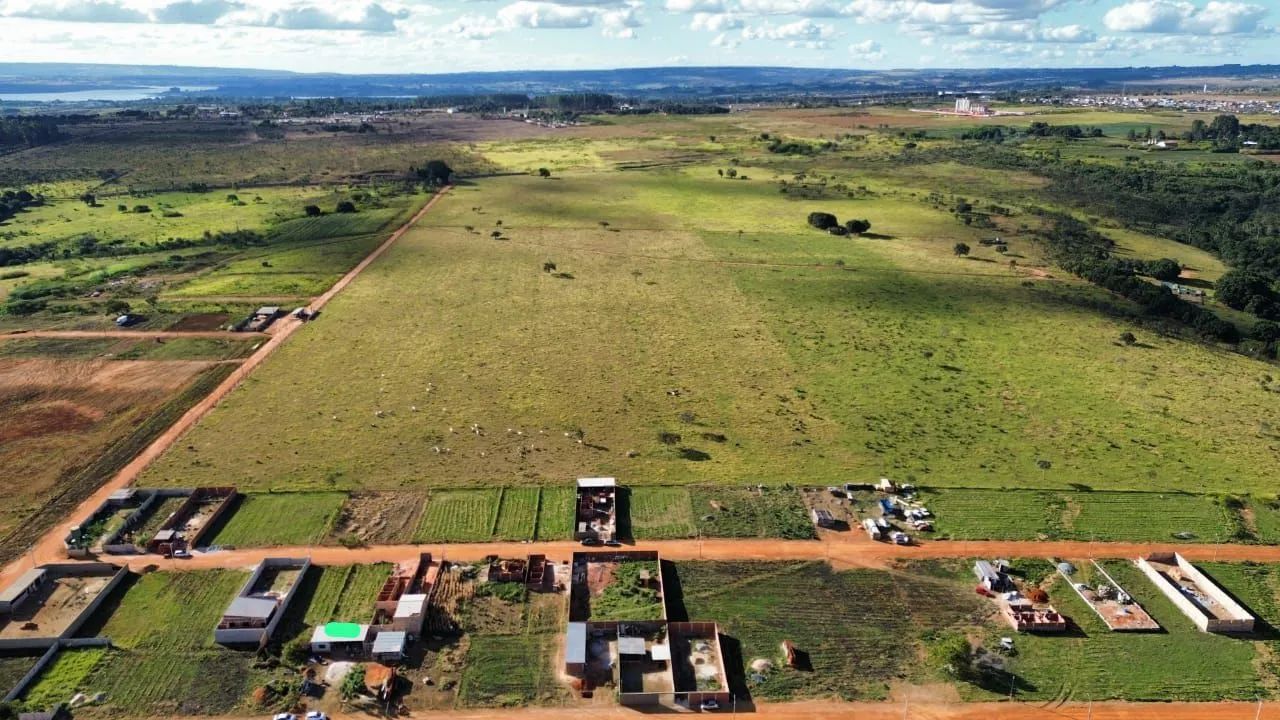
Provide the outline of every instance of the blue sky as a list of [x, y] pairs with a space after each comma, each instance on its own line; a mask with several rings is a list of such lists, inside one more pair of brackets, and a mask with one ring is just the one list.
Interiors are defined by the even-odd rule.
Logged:
[[1280, 0], [555, 0], [0, 0], [0, 61], [51, 61], [194, 65], [360, 73], [691, 65], [775, 65], [854, 68], [1188, 65], [1280, 62]]

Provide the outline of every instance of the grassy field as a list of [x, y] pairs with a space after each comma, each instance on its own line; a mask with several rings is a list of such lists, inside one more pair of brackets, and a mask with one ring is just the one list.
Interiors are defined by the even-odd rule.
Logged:
[[234, 510], [207, 542], [211, 545], [242, 547], [254, 547], [280, 545], [298, 546], [316, 544], [328, 534], [346, 498], [344, 493], [284, 493], [280, 494], [258, 494], [244, 496]]
[[433, 492], [429, 495], [419, 528], [414, 537], [415, 542], [466, 541], [483, 541], [493, 537], [500, 509], [502, 489], [487, 490], [445, 490]]
[[571, 538], [574, 533], [574, 525], [576, 501], [576, 489], [567, 487], [543, 487], [541, 491], [537, 522], [537, 540], [559, 540]]
[[[936, 537], [955, 539], [1060, 539], [1108, 541], [1225, 542], [1246, 537], [1239, 513], [1227, 507], [1220, 497], [1170, 493], [1131, 493], [1096, 491], [1084, 492], [1029, 490], [946, 489], [930, 488], [922, 493], [921, 500], [935, 516]], [[1273, 512], [1264, 505], [1258, 505], [1259, 538], [1266, 542]]]
[[213, 648], [213, 630], [225, 609], [249, 576], [245, 572], [225, 570], [175, 573], [151, 573], [141, 576], [117, 602], [107, 602], [85, 633], [110, 638], [115, 647], [125, 650], [136, 650], [154, 653], [181, 652]]
[[659, 539], [691, 537], [696, 533], [689, 489], [681, 487], [648, 487], [642, 486], [627, 491], [626, 497], [627, 503], [624, 514], [629, 521], [631, 536], [641, 539]]
[[248, 572], [226, 570], [142, 574], [121, 596], [106, 603], [81, 634], [106, 636], [112, 640], [112, 648], [76, 684], [76, 691], [107, 694], [105, 703], [86, 712], [107, 717], [139, 717], [178, 713], [189, 715], [225, 714], [244, 707], [251, 689], [269, 677], [269, 670], [254, 669], [254, 654], [228, 650], [213, 643], [213, 630], [225, 609], [247, 578]]
[[507, 488], [502, 491], [494, 535], [498, 540], [532, 540], [536, 534], [540, 491], [536, 488]]
[[304, 622], [308, 627], [333, 621], [367, 623], [373, 619], [377, 594], [391, 573], [391, 566], [384, 562], [370, 565], [318, 567], [312, 571], [318, 575], [305, 610]]
[[69, 702], [71, 698], [81, 687], [86, 678], [105, 655], [107, 650], [100, 648], [64, 649], [28, 688], [20, 700], [33, 707], [46, 708], [61, 703]]
[[778, 487], [761, 489], [698, 486], [689, 488], [696, 526], [700, 535], [714, 537], [777, 537], [799, 539], [814, 537], [814, 530], [799, 492], [789, 487]]
[[[584, 465], [636, 485], [834, 483], [883, 475], [930, 485], [1123, 489], [1240, 491], [1267, 487], [1263, 468], [1276, 460], [1269, 428], [1280, 426], [1279, 412], [1259, 384], [1264, 365], [1190, 343], [1138, 333], [1143, 347], [1122, 347], [1115, 339], [1131, 326], [1104, 310], [1119, 302], [1036, 261], [1038, 250], [1026, 239], [1010, 240], [1022, 268], [952, 256], [952, 243], [977, 244], [983, 234], [926, 200], [927, 181], [912, 189], [901, 176], [877, 178], [877, 165], [867, 166], [865, 179], [831, 159], [760, 157], [740, 165], [751, 180], [727, 181], [706, 164], [641, 172], [569, 171], [553, 179], [493, 178], [457, 190], [328, 309], [331, 322], [309, 326], [189, 436], [199, 452], [173, 451], [147, 471], [146, 482], [168, 484], [235, 475], [244, 487], [327, 488], [492, 485], [495, 478], [526, 477], [533, 484], [576, 475]], [[866, 194], [797, 202], [778, 192], [778, 182], [806, 163], [871, 189]], [[806, 229], [803, 216], [817, 206], [842, 216], [872, 218], [874, 238], [835, 238]], [[262, 449], [254, 434], [266, 422], [279, 430], [279, 439]], [[1147, 237], [1135, 253], [1167, 254], [1168, 244]], [[974, 185], [995, 180], [989, 171], [970, 169]], [[602, 181], [612, 188], [607, 198], [592, 192]], [[410, 286], [430, 287], [431, 292], [402, 294]]]
[[[689, 562], [677, 564], [683, 610], [691, 620], [715, 619], [719, 623], [728, 655], [732, 651], [734, 661], [725, 663], [732, 678], [743, 678], [757, 659], [767, 659], [775, 668], [748, 682], [750, 692], [757, 699], [782, 699], [833, 695], [845, 698], [883, 699], [890, 681], [908, 675], [916, 661], [917, 645], [924, 633], [969, 627], [984, 611], [967, 584], [878, 571], [833, 572], [825, 563]], [[781, 641], [791, 639], [813, 670], [788, 668], [781, 659]], [[839, 618], [858, 618], [845, 623]]]
[[458, 697], [461, 704], [469, 706], [494, 706], [509, 707], [546, 702], [560, 695], [561, 689], [551, 664], [555, 635], [532, 634], [531, 635], [501, 636], [477, 635], [470, 639]]

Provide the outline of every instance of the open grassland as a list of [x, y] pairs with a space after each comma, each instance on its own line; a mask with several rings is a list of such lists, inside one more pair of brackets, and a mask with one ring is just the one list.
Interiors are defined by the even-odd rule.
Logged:
[[310, 545], [317, 543], [329, 533], [347, 496], [341, 493], [307, 493], [258, 494], [244, 496], [230, 515], [209, 539], [209, 545], [240, 547], [253, 547], [279, 545], [288, 546]]
[[[750, 693], [758, 699], [783, 699], [833, 695], [849, 699], [884, 698], [891, 680], [906, 676], [917, 661], [918, 644], [923, 633], [970, 627], [983, 613], [983, 605], [963, 583], [923, 578], [913, 574], [866, 570], [835, 572], [825, 563], [689, 562], [676, 565], [681, 595], [668, 603], [681, 603], [689, 620], [715, 619], [720, 626], [732, 686], [747, 678]], [[804, 655], [802, 669], [787, 668], [782, 656], [781, 641], [790, 639]], [[763, 678], [750, 678], [752, 664], [759, 659], [767, 660], [773, 669], [760, 673]]]
[[90, 178], [109, 173], [123, 175], [120, 181], [93, 184], [100, 196], [131, 189], [158, 190], [185, 189], [191, 182], [223, 187], [272, 183], [308, 184], [341, 181], [352, 175], [390, 170], [403, 171], [431, 156], [448, 160], [451, 166], [471, 173], [487, 167], [449, 140], [464, 139], [477, 132], [476, 125], [517, 132], [525, 131], [515, 123], [494, 121], [488, 126], [466, 117], [442, 121], [434, 118], [417, 123], [407, 132], [367, 134], [310, 132], [303, 130], [261, 132], [245, 123], [139, 123], [116, 126], [106, 133], [97, 128], [83, 128], [72, 140], [5, 155], [0, 160], [0, 175], [15, 185], [55, 177]]
[[[1146, 700], [1249, 700], [1269, 694], [1276, 681], [1272, 671], [1259, 667], [1261, 642], [1200, 632], [1131, 562], [1120, 561], [1105, 563], [1106, 570], [1163, 626], [1158, 633], [1111, 633], [1089, 607], [1059, 578], [1049, 591], [1056, 608], [1071, 619], [1078, 631], [1062, 635], [1021, 634], [1016, 639], [1018, 654], [1008, 661], [1007, 670], [1012, 673], [1015, 698], [1031, 701]], [[990, 682], [985, 697], [1009, 695], [1011, 681], [1006, 677], [1000, 682]], [[995, 626], [987, 640], [991, 648], [999, 636], [1008, 634], [1007, 626]], [[1042, 572], [1052, 572], [1052, 567], [1042, 562]], [[1228, 590], [1239, 593], [1238, 586], [1227, 583]]]
[[[42, 242], [58, 242], [91, 234], [100, 242], [128, 246], [174, 238], [198, 238], [206, 232], [215, 233], [262, 227], [302, 215], [301, 207], [308, 204], [332, 206], [342, 196], [316, 187], [261, 188], [243, 191], [177, 192], [146, 194], [139, 197], [105, 197], [94, 207], [72, 198], [54, 200], [35, 206], [0, 225], [0, 247], [13, 247]], [[135, 212], [134, 207], [148, 207], [150, 212]], [[126, 205], [126, 211], [119, 210], [118, 205]]]
[[[1255, 491], [1270, 487], [1264, 468], [1275, 464], [1280, 413], [1264, 380], [1267, 365], [1197, 344], [1137, 331], [1140, 344], [1126, 347], [1116, 339], [1130, 329], [1125, 303], [1043, 264], [1040, 249], [1015, 226], [1030, 216], [1014, 214], [1010, 254], [1002, 258], [983, 247], [969, 258], [953, 257], [954, 242], [977, 243], [992, 232], [960, 223], [929, 183], [975, 189], [965, 197], [1035, 196], [1036, 179], [974, 168], [944, 167], [913, 185], [909, 174], [884, 163], [774, 155], [740, 133], [713, 143], [743, 152], [739, 180], [718, 177], [730, 156], [710, 147], [700, 161], [627, 172], [593, 169], [533, 177], [488, 178], [456, 189], [389, 253], [213, 413], [188, 437], [194, 449], [175, 449], [148, 471], [146, 482], [175, 485], [234, 475], [243, 487], [338, 489], [543, 484], [592, 469], [637, 485], [831, 483], [887, 476], [933, 486]], [[814, 208], [873, 220], [870, 236], [840, 239], [805, 228], [804, 216]], [[798, 190], [794, 174], [815, 169], [865, 191]], [[636, 121], [619, 130], [635, 150], [652, 153], [659, 127]], [[1118, 237], [1134, 255], [1169, 254], [1160, 240]], [[542, 141], [522, 148], [527, 162], [556, 148]], [[621, 142], [595, 127], [588, 142]]]
[[[949, 489], [927, 489], [920, 498], [935, 516], [936, 537], [952, 539], [1062, 539], [1099, 541], [1220, 542], [1250, 538], [1242, 516], [1218, 497], [1175, 493], [1080, 492], [1036, 490]], [[1256, 513], [1263, 527], [1274, 515], [1264, 506]], [[1270, 536], [1260, 528], [1256, 538], [1266, 542]]]

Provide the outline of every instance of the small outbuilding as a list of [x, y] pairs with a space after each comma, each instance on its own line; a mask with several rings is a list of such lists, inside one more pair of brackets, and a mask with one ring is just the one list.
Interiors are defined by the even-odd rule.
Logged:
[[408, 641], [407, 633], [400, 631], [386, 631], [378, 634], [374, 640], [371, 651], [371, 655], [374, 660], [384, 663], [403, 661]]
[[832, 528], [835, 524], [835, 520], [831, 513], [827, 510], [819, 508], [815, 508], [810, 511], [811, 518], [816, 526], [824, 528]]
[[357, 654], [362, 653], [369, 630], [369, 626], [360, 624], [345, 622], [331, 622], [315, 627], [310, 642], [311, 652], [326, 654], [344, 653]]

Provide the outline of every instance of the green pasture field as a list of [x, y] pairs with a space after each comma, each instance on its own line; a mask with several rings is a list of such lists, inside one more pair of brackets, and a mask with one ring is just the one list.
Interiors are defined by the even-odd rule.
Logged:
[[[580, 474], [584, 465], [631, 485], [833, 484], [883, 475], [930, 486], [1068, 488], [1074, 483], [1101, 489], [1246, 492], [1268, 488], [1280, 411], [1260, 381], [1267, 365], [1213, 348], [1149, 333], [1125, 320], [1126, 303], [1047, 265], [1028, 236], [1011, 241], [1016, 268], [984, 249], [968, 259], [952, 255], [956, 241], [975, 247], [990, 232], [966, 226], [928, 200], [929, 178], [913, 188], [901, 169], [879, 176], [879, 160], [862, 168], [871, 194], [803, 201], [779, 192], [779, 181], [808, 166], [859, 184], [855, 160], [769, 156], [739, 136], [730, 140], [751, 152], [738, 167], [750, 180], [720, 178], [729, 158], [645, 171], [564, 171], [550, 177], [484, 178], [457, 188], [325, 311], [329, 321], [307, 326], [187, 436], [197, 451], [176, 448], [146, 471], [144, 483], [203, 483], [231, 475], [245, 488], [376, 489], [542, 484]], [[873, 221], [870, 236], [833, 237], [807, 228], [803, 218], [816, 208]], [[957, 187], [1019, 184], [1030, 194], [1032, 181], [989, 170], [943, 168]], [[1176, 255], [1158, 242], [1127, 236], [1134, 254]], [[1116, 338], [1134, 331], [1140, 344], [1126, 347]], [[260, 429], [271, 426], [276, 436], [263, 446]], [[650, 132], [637, 122], [619, 132]], [[529, 152], [555, 151], [545, 142]]]
[[[865, 570], [835, 572], [823, 562], [700, 562], [677, 563], [684, 612], [691, 619], [714, 618], [720, 626], [722, 641], [741, 665], [727, 667], [731, 680], [749, 675], [756, 659], [767, 659], [773, 667], [761, 680], [748, 680], [748, 690], [755, 699], [779, 700], [832, 695], [847, 699], [884, 699], [889, 681], [908, 675], [917, 662], [917, 648], [924, 634], [971, 627], [985, 612], [985, 607], [967, 584], [920, 577], [915, 574]], [[812, 670], [787, 668], [780, 648], [783, 640], [791, 640], [806, 656]], [[847, 623], [841, 618], [858, 618]]]
[[569, 487], [543, 487], [540, 492], [540, 502], [538, 511], [536, 536], [538, 540], [562, 540], [572, 538], [574, 534], [576, 499], [576, 489]]
[[502, 489], [485, 490], [446, 490], [434, 491], [428, 496], [425, 509], [417, 531], [414, 536], [415, 542], [437, 542], [448, 541], [459, 542], [488, 540], [493, 537], [499, 514]]
[[536, 533], [540, 492], [539, 488], [503, 488], [500, 499], [500, 507], [493, 536], [500, 540], [533, 540]]
[[627, 508], [620, 508], [620, 522], [629, 520], [631, 536], [640, 539], [655, 539], [684, 538], [693, 536], [696, 532], [689, 489], [684, 487], [659, 487], [641, 486], [626, 491]]
[[[127, 246], [173, 238], [198, 238], [206, 231], [215, 233], [259, 228], [300, 216], [304, 205], [313, 204], [332, 207], [345, 193], [329, 192], [317, 187], [286, 187], [212, 191], [200, 193], [182, 192], [148, 193], [141, 196], [103, 197], [94, 208], [77, 199], [48, 200], [45, 204], [33, 207], [0, 225], [0, 247], [12, 247], [51, 241], [56, 242], [91, 234], [101, 242], [120, 240]], [[151, 212], [139, 213], [132, 210], [143, 205], [149, 207]], [[130, 211], [122, 212], [116, 206], [125, 204]], [[234, 194], [239, 201], [228, 200]]]
[[241, 547], [284, 546], [298, 546], [318, 543], [329, 532], [347, 496], [342, 493], [301, 493], [259, 494], [246, 495], [208, 541], [210, 545]]
[[[1014, 698], [1025, 701], [1184, 700], [1192, 701], [1249, 700], [1270, 695], [1275, 681], [1274, 672], [1258, 662], [1263, 643], [1251, 638], [1237, 638], [1200, 632], [1130, 561], [1110, 561], [1103, 566], [1163, 627], [1158, 633], [1120, 633], [1108, 631], [1096, 614], [1058, 577], [1050, 589], [1051, 600], [1059, 611], [1070, 618], [1079, 631], [1061, 635], [1019, 634], [1016, 638], [1017, 653], [1005, 668], [1014, 675]], [[1006, 675], [985, 690], [969, 686], [965, 694], [973, 699], [1009, 696], [1010, 682]], [[1250, 588], [1236, 583], [1236, 572], [1218, 574], [1219, 565], [1208, 568], [1231, 591], [1238, 594]], [[1006, 625], [994, 625], [986, 641], [992, 648], [1000, 636], [1009, 634]], [[1046, 573], [1053, 570], [1049, 563], [1041, 561]]]
[[175, 573], [151, 573], [138, 577], [119, 599], [106, 602], [83, 634], [87, 636], [97, 635], [110, 638], [115, 647], [127, 650], [145, 650], [153, 652], [179, 652], [213, 647], [213, 630], [225, 609], [249, 576], [245, 571], [212, 570]]
[[[1224, 542], [1248, 538], [1240, 515], [1215, 496], [1174, 493], [1051, 491], [1047, 490], [930, 488], [922, 492], [920, 499], [934, 515], [935, 537], [959, 540], [980, 539], [1062, 539], [1096, 541]], [[1263, 508], [1257, 514], [1262, 527], [1275, 515]]]

